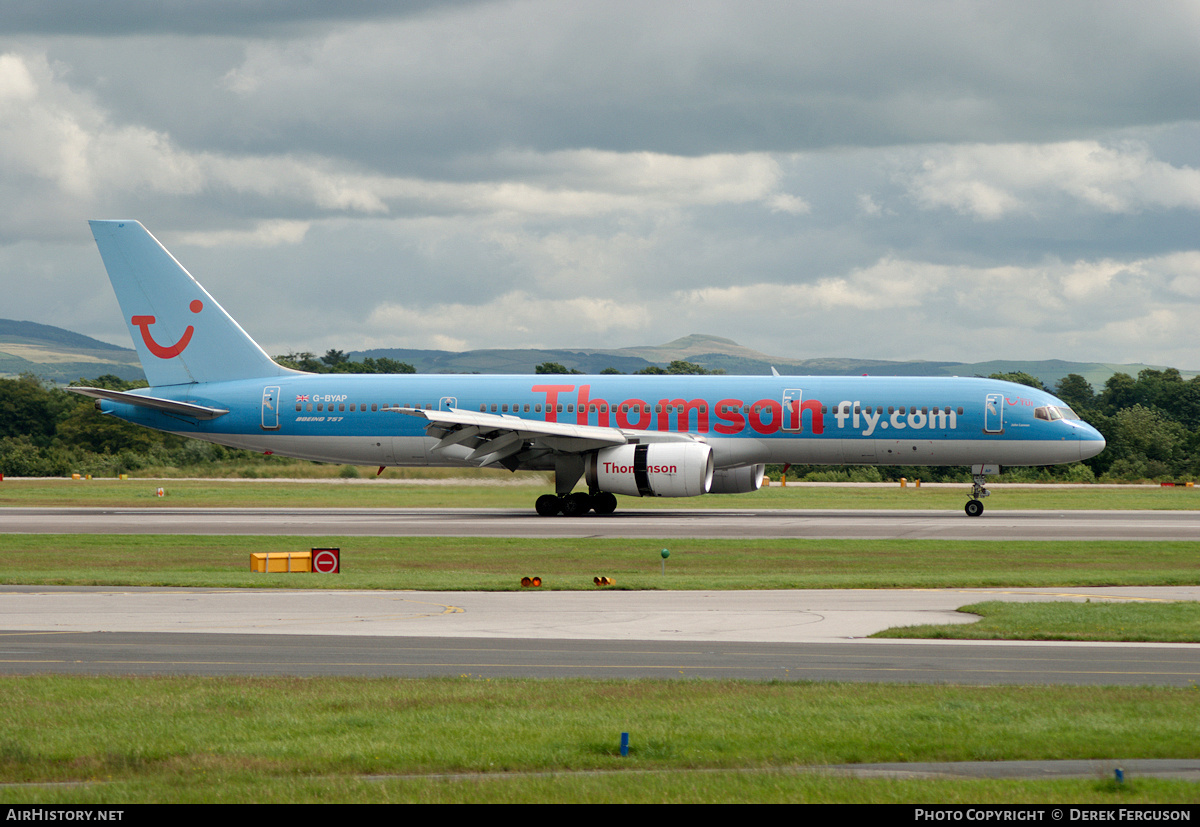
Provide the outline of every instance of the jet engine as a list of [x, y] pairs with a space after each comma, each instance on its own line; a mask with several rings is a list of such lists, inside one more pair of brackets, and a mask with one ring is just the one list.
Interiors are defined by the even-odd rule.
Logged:
[[756, 464], [748, 466], [743, 466], [716, 470], [713, 475], [712, 483], [709, 492], [715, 494], [733, 494], [754, 492], [761, 488], [764, 478], [765, 464]]
[[587, 457], [585, 468], [586, 481], [591, 489], [610, 493], [637, 496], [686, 497], [702, 495], [709, 491], [714, 476], [712, 450], [710, 446], [700, 443], [688, 442], [684, 443], [657, 443], [624, 445], [603, 449]]

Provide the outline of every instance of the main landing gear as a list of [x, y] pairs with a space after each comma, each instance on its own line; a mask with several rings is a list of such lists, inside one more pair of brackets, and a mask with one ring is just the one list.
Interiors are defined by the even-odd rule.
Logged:
[[991, 495], [986, 488], [986, 475], [990, 473], [994, 474], [999, 473], [999, 466], [983, 466], [977, 465], [972, 467], [973, 487], [971, 498], [965, 505], [964, 510], [967, 516], [974, 517], [980, 516], [984, 510], [983, 499]]
[[564, 495], [544, 495], [538, 498], [535, 505], [536, 512], [541, 516], [583, 516], [592, 511], [600, 515], [606, 515], [614, 512], [617, 505], [616, 495], [606, 492], [587, 493], [577, 492]]

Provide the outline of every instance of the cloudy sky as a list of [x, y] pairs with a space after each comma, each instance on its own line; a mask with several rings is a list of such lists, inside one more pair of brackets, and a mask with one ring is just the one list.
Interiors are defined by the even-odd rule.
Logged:
[[705, 2], [519, 0], [336, 4], [311, 0], [6, 0], [0, 7], [0, 317], [54, 324], [121, 344], [131, 344], [85, 222], [89, 218], [139, 218], [270, 353], [341, 348], [619, 347], [662, 343], [691, 332], [725, 336], [773, 355], [974, 361], [993, 358], [1141, 362], [1200, 369], [1200, 5], [1190, 2]]

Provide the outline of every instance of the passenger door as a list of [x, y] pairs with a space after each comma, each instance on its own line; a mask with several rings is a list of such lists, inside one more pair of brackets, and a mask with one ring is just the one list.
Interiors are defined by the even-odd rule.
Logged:
[[274, 430], [280, 428], [279, 413], [279, 386], [264, 387], [262, 398], [261, 417], [261, 427], [265, 430]]
[[1004, 395], [999, 393], [993, 393], [986, 396], [985, 404], [984, 433], [993, 434], [1002, 434], [1004, 430], [1003, 420], [1004, 406]]

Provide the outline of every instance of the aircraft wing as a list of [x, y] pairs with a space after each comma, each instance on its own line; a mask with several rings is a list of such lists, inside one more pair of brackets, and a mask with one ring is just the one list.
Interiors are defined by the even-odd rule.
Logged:
[[441, 410], [428, 410], [416, 408], [391, 408], [390, 410], [412, 416], [425, 418], [428, 422], [426, 432], [440, 439], [431, 451], [436, 452], [454, 445], [462, 445], [473, 450], [464, 460], [484, 466], [503, 461], [523, 451], [532, 451], [540, 455], [552, 453], [581, 453], [602, 448], [626, 444], [629, 440], [623, 431], [615, 428], [540, 421], [457, 409]]
[[104, 389], [85, 387], [66, 387], [68, 391], [93, 398], [108, 400], [190, 417], [202, 420], [210, 420], [229, 413], [228, 409], [215, 408], [196, 404]]

